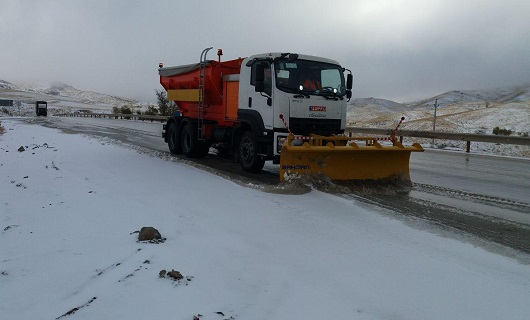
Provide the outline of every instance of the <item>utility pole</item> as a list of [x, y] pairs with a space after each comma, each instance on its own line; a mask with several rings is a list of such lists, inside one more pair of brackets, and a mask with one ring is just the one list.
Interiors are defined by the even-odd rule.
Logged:
[[[433, 132], [435, 132], [436, 126], [436, 119], [438, 103], [438, 99], [435, 100], [434, 109], [433, 126]], [[433, 137], [432, 144], [434, 144], [434, 139]]]

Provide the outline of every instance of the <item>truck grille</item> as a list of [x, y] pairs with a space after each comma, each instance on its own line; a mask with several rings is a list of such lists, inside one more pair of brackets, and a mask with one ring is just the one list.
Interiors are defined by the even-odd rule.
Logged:
[[341, 129], [341, 119], [318, 119], [296, 118], [289, 118], [289, 125], [291, 132], [297, 135], [308, 135], [312, 133], [320, 135], [325, 135], [338, 134], [343, 132]]

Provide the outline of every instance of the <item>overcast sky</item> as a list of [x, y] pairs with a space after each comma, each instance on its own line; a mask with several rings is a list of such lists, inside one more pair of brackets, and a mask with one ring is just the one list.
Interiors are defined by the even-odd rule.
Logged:
[[[326, 0], [270, 0], [266, 1], [244, 0], [188, 0], [0, 0], [0, 80], [12, 82], [62, 82], [83, 90], [90, 90], [148, 101], [155, 101], [154, 89], [161, 89], [157, 71], [159, 61], [169, 66], [198, 62], [201, 51], [206, 47], [222, 48], [226, 60], [266, 52], [294, 52], [323, 56], [337, 60], [354, 74], [354, 97], [377, 97], [403, 102], [430, 97], [450, 90], [487, 89], [530, 84], [530, 0]], [[212, 50], [208, 58], [215, 59], [216, 50]]]

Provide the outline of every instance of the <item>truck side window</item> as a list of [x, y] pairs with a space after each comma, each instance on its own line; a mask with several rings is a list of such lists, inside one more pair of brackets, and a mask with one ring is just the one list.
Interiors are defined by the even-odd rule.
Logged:
[[[262, 78], [264, 85], [264, 93], [271, 97], [272, 93], [272, 83], [271, 66], [268, 61], [261, 61], [252, 65], [251, 74], [251, 80], [250, 84], [254, 86], [256, 85], [256, 79]], [[263, 75], [261, 77], [256, 74], [259, 72], [263, 72]]]

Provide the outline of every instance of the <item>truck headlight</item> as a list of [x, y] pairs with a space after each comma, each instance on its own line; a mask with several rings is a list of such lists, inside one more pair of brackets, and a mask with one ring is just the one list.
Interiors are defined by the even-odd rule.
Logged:
[[281, 150], [284, 143], [287, 141], [287, 137], [285, 136], [277, 136], [277, 153], [280, 154], [281, 154]]

